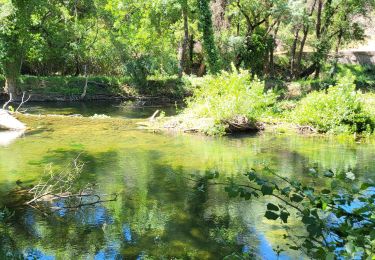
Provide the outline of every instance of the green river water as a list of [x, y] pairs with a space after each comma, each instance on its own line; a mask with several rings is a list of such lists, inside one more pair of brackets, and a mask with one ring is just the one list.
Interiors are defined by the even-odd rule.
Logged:
[[[375, 149], [372, 143], [359, 143], [331, 138], [268, 134], [246, 135], [218, 138], [212, 138], [194, 135], [163, 133], [155, 133], [137, 129], [136, 121], [151, 115], [156, 108], [122, 108], [108, 104], [95, 105], [89, 103], [65, 104], [51, 103], [47, 104], [29, 104], [29, 113], [80, 114], [87, 116], [106, 113], [115, 119], [98, 119], [67, 117], [26, 117], [25, 120], [30, 129], [25, 135], [11, 143], [0, 146], [0, 208], [4, 206], [11, 207], [11, 192], [16, 186], [16, 181], [20, 180], [25, 184], [33, 184], [43, 175], [46, 165], [53, 163], [55, 168], [63, 167], [78, 155], [85, 164], [82, 182], [95, 183], [97, 192], [103, 194], [119, 193], [118, 200], [71, 212], [60, 211], [48, 219], [31, 208], [14, 207], [15, 215], [2, 231], [0, 245], [3, 251], [16, 252], [28, 259], [221, 259], [232, 254], [251, 251], [260, 259], [277, 259], [276, 253], [271, 249], [286, 243], [283, 239], [284, 229], [276, 222], [263, 219], [266, 199], [255, 201], [230, 200], [222, 187], [217, 185], [202, 189], [199, 183], [188, 180], [204, 175], [206, 171], [219, 171], [222, 177], [239, 175], [260, 164], [267, 164], [282, 175], [298, 179], [307, 179], [307, 169], [313, 165], [321, 169], [331, 169], [337, 172], [351, 170], [359, 178], [375, 178]], [[281, 254], [280, 259], [304, 258], [299, 253], [287, 251]], [[175, 114], [174, 108], [166, 108], [167, 115]], [[298, 229], [298, 223], [289, 223]]]

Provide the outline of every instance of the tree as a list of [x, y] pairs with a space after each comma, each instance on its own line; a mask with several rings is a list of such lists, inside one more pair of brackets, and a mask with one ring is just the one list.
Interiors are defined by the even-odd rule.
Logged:
[[243, 38], [243, 43], [242, 48], [239, 49], [236, 56], [236, 66], [238, 67], [243, 65], [247, 68], [250, 68], [253, 74], [267, 73], [273, 65], [273, 52], [275, 45], [277, 34], [281, 19], [283, 17], [286, 10], [286, 1], [280, 0], [259, 0], [255, 1], [245, 0], [233, 0], [231, 3], [231, 11], [237, 23], [236, 34]]
[[189, 55], [188, 51], [189, 39], [189, 33], [188, 14], [189, 8], [188, 4], [188, 0], [180, 0], [181, 7], [183, 20], [184, 34], [180, 55], [179, 70], [179, 76], [181, 79], [183, 72], [187, 70], [189, 66]]
[[0, 40], [2, 55], [1, 63], [3, 72], [6, 79], [5, 90], [8, 94], [15, 98], [17, 97], [17, 80], [20, 74], [23, 60], [26, 52], [29, 47], [31, 33], [30, 29], [32, 24], [31, 17], [33, 11], [37, 8], [39, 1], [35, 0], [26, 1], [20, 0], [2, 0], [0, 3], [1, 12], [0, 21], [1, 21], [0, 28]]
[[215, 41], [213, 26], [212, 19], [212, 15], [209, 3], [209, 0], [198, 0], [198, 9], [200, 21], [200, 28], [202, 32], [203, 36], [203, 45], [204, 51], [207, 57], [207, 60], [209, 71], [214, 74], [220, 71], [220, 67], [219, 62], [219, 58]]

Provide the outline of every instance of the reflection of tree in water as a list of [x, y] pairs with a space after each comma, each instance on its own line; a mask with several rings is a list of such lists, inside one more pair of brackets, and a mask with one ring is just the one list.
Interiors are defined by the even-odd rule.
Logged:
[[11, 234], [10, 235], [8, 229], [5, 225], [7, 224], [0, 223], [0, 259], [21, 259], [21, 255], [20, 251], [17, 246], [16, 242], [13, 238]]
[[[258, 236], [253, 228], [256, 208], [252, 203], [228, 200], [227, 194], [223, 192], [223, 187], [207, 185], [206, 179], [202, 177], [205, 173], [200, 170], [193, 171], [182, 166], [173, 167], [160, 163], [161, 151], [151, 150], [138, 150], [128, 157], [128, 150], [97, 153], [83, 152], [81, 156], [86, 163], [86, 175], [77, 186], [91, 181], [101, 184], [98, 188], [102, 192], [110, 193], [116, 191], [121, 192], [118, 201], [90, 208], [85, 208], [77, 212], [61, 212], [47, 219], [39, 215], [34, 211], [18, 209], [7, 234], [7, 240], [3, 238], [1, 242], [9, 252], [17, 250], [28, 253], [51, 255], [62, 258], [115, 257], [120, 255], [127, 258], [135, 258], [140, 256], [202, 258], [219, 258], [237, 252], [255, 250], [260, 244]], [[299, 154], [286, 152], [267, 157], [275, 161], [282, 171], [297, 175], [301, 172], [308, 160]], [[38, 162], [42, 164], [53, 162], [61, 166], [67, 161], [76, 157], [80, 149], [56, 150]], [[194, 182], [186, 179], [192, 172], [198, 178]]]
[[[48, 218], [42, 216], [36, 211], [29, 208], [25, 209], [21, 207], [12, 208], [17, 205], [12, 198], [6, 206], [15, 212], [12, 222], [8, 230], [8, 241], [14, 241], [15, 248], [19, 248], [25, 255], [43, 254], [49, 252], [65, 259], [71, 259], [80, 256], [88, 255], [93, 255], [105, 245], [105, 239], [103, 227], [114, 222], [110, 212], [102, 205], [98, 205], [94, 207], [86, 207], [79, 210], [70, 212], [65, 211], [58, 211]], [[75, 150], [57, 150], [44, 157], [40, 162], [47, 163], [51, 162], [61, 166], [66, 162], [74, 158], [80, 153], [82, 160], [86, 162], [85, 173], [76, 185], [83, 185], [89, 182], [95, 182], [96, 175], [91, 173], [104, 162], [109, 158], [114, 158], [115, 154], [111, 152], [92, 155], [88, 153]], [[0, 241], [2, 248], [6, 248], [6, 241]]]
[[[139, 156], [131, 158], [134, 167], [129, 167], [128, 162], [121, 162], [120, 158], [124, 158], [123, 154], [110, 151], [106, 153], [94, 154], [82, 152], [82, 157], [88, 166], [85, 170], [88, 176], [82, 179], [79, 185], [88, 181], [102, 183], [101, 190], [112, 191], [120, 187], [124, 189], [117, 202], [94, 207], [84, 208], [80, 211], [72, 212], [60, 211], [48, 219], [31, 210], [15, 209], [15, 214], [9, 234], [9, 238], [13, 239], [14, 248], [19, 248], [24, 254], [37, 255], [52, 255], [62, 258], [73, 258], [101, 256], [112, 257], [119, 255], [132, 258], [148, 255], [152, 256], [214, 258], [219, 255], [224, 256], [240, 250], [248, 241], [238, 234], [249, 234], [248, 229], [243, 223], [240, 215], [229, 209], [230, 204], [221, 189], [209, 187], [205, 178], [201, 178], [196, 182], [190, 182], [185, 178], [192, 170], [187, 171], [182, 168], [173, 169], [167, 166], [162, 166], [157, 163], [158, 155], [155, 151], [142, 152]], [[67, 151], [60, 150], [50, 154], [40, 161], [44, 163], [54, 162], [60, 165], [76, 156], [77, 150]], [[110, 165], [111, 171], [125, 170], [125, 173], [113, 176], [113, 171], [106, 175]], [[99, 178], [109, 178], [115, 178], [109, 182], [104, 182]], [[204, 173], [197, 171], [197, 176]], [[130, 179], [125, 176], [131, 174]], [[124, 163], [127, 167], [123, 168]]]
[[[241, 232], [248, 235], [250, 231], [242, 224], [240, 216], [232, 217], [226, 195], [222, 193], [222, 200], [217, 204], [218, 200], [209, 200], [210, 196], [217, 198], [223, 190], [208, 188], [206, 178], [201, 177], [197, 182], [190, 182], [184, 177], [189, 174], [181, 168], [173, 169], [166, 166], [161, 166], [156, 163], [153, 167], [154, 174], [150, 175], [146, 187], [138, 187], [131, 192], [133, 199], [127, 208], [132, 210], [124, 219], [129, 224], [133, 233], [134, 243], [127, 246], [122, 252], [124, 256], [131, 258], [141, 254], [152, 256], [177, 257], [196, 257], [205, 259], [228, 255], [236, 251], [241, 251], [243, 245], [250, 241], [245, 235], [239, 236]], [[207, 209], [214, 208], [210, 214]], [[152, 216], [159, 216], [157, 219]], [[219, 212], [219, 216], [214, 215]]]

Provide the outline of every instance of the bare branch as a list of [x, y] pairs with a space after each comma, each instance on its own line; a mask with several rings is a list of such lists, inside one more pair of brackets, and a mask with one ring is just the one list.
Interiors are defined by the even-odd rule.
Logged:
[[17, 113], [22, 106], [24, 104], [30, 100], [31, 96], [30, 94], [26, 100], [25, 99], [26, 92], [23, 92], [23, 93], [22, 97], [21, 102], [15, 111]]
[[11, 103], [13, 100], [12, 93], [10, 93], [9, 95], [9, 99], [3, 106], [4, 111], [10, 102]]

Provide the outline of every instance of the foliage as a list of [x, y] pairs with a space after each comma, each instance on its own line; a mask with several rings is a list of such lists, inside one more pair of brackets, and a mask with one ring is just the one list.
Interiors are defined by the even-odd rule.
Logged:
[[21, 254], [17, 249], [14, 242], [9, 234], [8, 227], [8, 221], [12, 218], [14, 214], [7, 208], [2, 208], [4, 209], [0, 209], [0, 245], [1, 243], [0, 252], [0, 258], [3, 259], [23, 259], [22, 255]]
[[[239, 68], [246, 69], [262, 77], [273, 77], [277, 74], [282, 77], [303, 78], [310, 75], [314, 70], [319, 71], [330, 52], [338, 50], [345, 44], [363, 39], [366, 21], [375, 5], [375, 1], [364, 1], [324, 0], [311, 2], [302, 0], [291, 1], [283, 0], [231, 0], [212, 3], [207, 0], [158, 0], [154, 1], [142, 0], [79, 0], [63, 3], [59, 0], [32, 0], [28, 1], [14, 0], [0, 0], [0, 70], [7, 78], [10, 87], [15, 88], [16, 79], [23, 74], [38, 76], [78, 76], [84, 74], [84, 67], [88, 67], [88, 74], [99, 76], [116, 76], [129, 78], [137, 85], [147, 85], [147, 77], [155, 74], [176, 75], [181, 57], [189, 58], [184, 69], [186, 73], [204, 74], [207, 67], [209, 72], [215, 74], [223, 67], [229, 69], [232, 62]], [[278, 59], [274, 53], [276, 49], [284, 51], [287, 60]], [[179, 55], [182, 44], [189, 55]], [[337, 70], [337, 59], [333, 63], [333, 71]], [[312, 51], [309, 55], [305, 55], [307, 49]], [[321, 3], [320, 9], [317, 2]]]
[[279, 175], [266, 166], [261, 175], [254, 170], [246, 173], [247, 181], [243, 183], [236, 183], [232, 178], [225, 190], [231, 198], [240, 197], [247, 200], [264, 196], [276, 197], [277, 203], [268, 203], [264, 218], [271, 220], [277, 220], [286, 225], [291, 217], [295, 217], [303, 224], [305, 232], [295, 235], [289, 234], [284, 236], [290, 243], [289, 248], [293, 250], [301, 250], [309, 256], [315, 259], [371, 259], [375, 250], [375, 182], [354, 183], [355, 176], [351, 171], [341, 175], [336, 175], [330, 170], [325, 173], [319, 173], [312, 167], [309, 174], [313, 176], [316, 182], [330, 182], [330, 186], [318, 188], [313, 185], [306, 185], [296, 180], [292, 180]]
[[200, 16], [200, 25], [203, 35], [203, 42], [204, 50], [207, 54], [207, 59], [209, 67], [209, 71], [214, 74], [219, 72], [219, 63], [218, 59], [219, 59], [215, 42], [212, 22], [212, 18], [211, 11], [209, 3], [211, 1], [205, 0], [198, 0], [198, 8]]
[[247, 118], [252, 122], [256, 122], [276, 101], [276, 94], [270, 91], [265, 92], [264, 83], [256, 78], [252, 80], [248, 71], [242, 70], [237, 71], [234, 67], [232, 73], [223, 71], [216, 76], [209, 75], [202, 78], [191, 79], [195, 87], [193, 91], [193, 97], [188, 100], [188, 104], [185, 113], [200, 118], [212, 118], [218, 128], [222, 128], [226, 121], [234, 119], [237, 116], [243, 116]]
[[372, 90], [375, 89], [375, 66], [373, 65], [362, 65], [344, 64], [340, 64], [338, 65], [337, 66], [337, 75], [345, 76], [346, 75], [354, 75], [355, 77], [355, 83], [358, 89]]
[[317, 128], [318, 131], [323, 132], [348, 133], [372, 133], [374, 129], [374, 118], [363, 109], [363, 104], [360, 99], [361, 94], [355, 90], [354, 77], [352, 76], [346, 76], [338, 79], [336, 86], [330, 86], [327, 90], [315, 91], [309, 94], [301, 100], [295, 109], [291, 114], [291, 119], [298, 123], [310, 125]]
[[[176, 76], [148, 76], [144, 85], [135, 84], [131, 78], [127, 77], [95, 76], [88, 76], [88, 88], [87, 90], [88, 98], [98, 96], [105, 96], [109, 97], [113, 96], [132, 97], [141, 96], [141, 95], [158, 97], [163, 96], [176, 99], [180, 99], [187, 96], [191, 91], [191, 84], [186, 84], [188, 81], [181, 82]], [[68, 98], [78, 96], [80, 96], [85, 85], [86, 78], [81, 76], [34, 76], [24, 75], [19, 77], [18, 84], [18, 88], [31, 94], [42, 95], [41, 97], [47, 99], [56, 95], [66, 96]], [[5, 80], [0, 74], [0, 86], [4, 84]]]
[[10, 209], [5, 208], [3, 209], [1, 209], [0, 212], [0, 226], [3, 222], [4, 223], [11, 217], [12, 217], [13, 214], [8, 210]]

